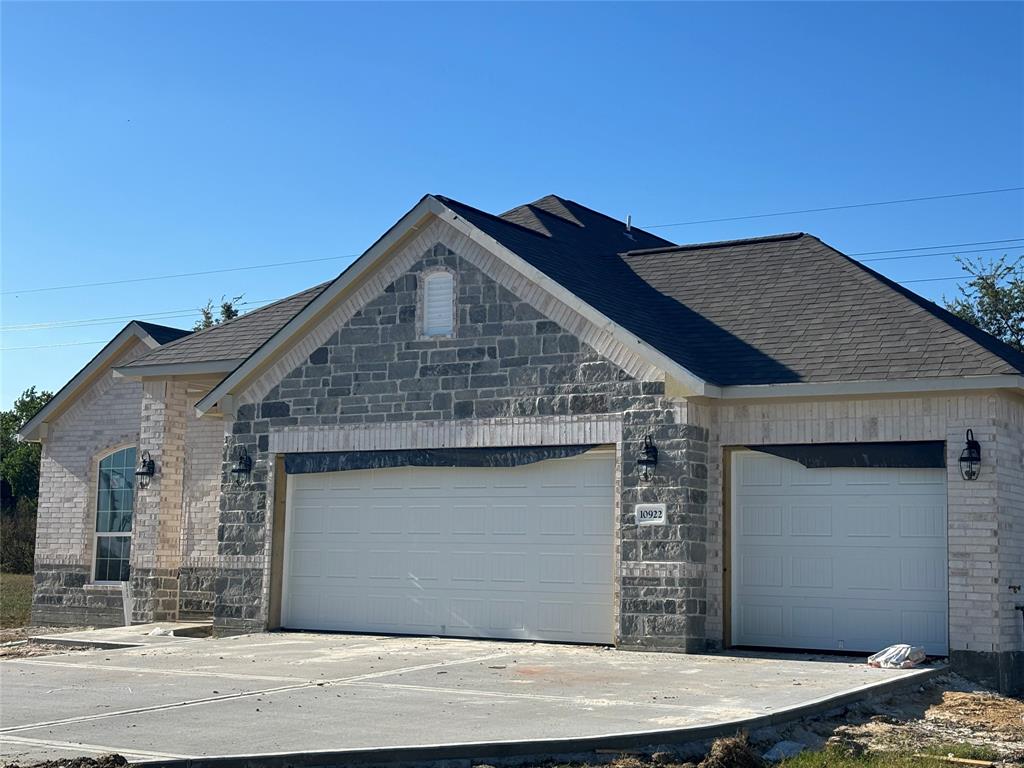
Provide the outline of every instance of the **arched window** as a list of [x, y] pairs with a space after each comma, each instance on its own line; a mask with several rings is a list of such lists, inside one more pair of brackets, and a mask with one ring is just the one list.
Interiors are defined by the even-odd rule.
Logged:
[[454, 276], [448, 271], [437, 271], [429, 274], [424, 278], [422, 317], [423, 321], [423, 335], [428, 336], [449, 336], [453, 334], [455, 313], [454, 304]]
[[98, 582], [116, 582], [128, 580], [134, 495], [134, 478], [136, 450], [133, 446], [106, 455], [99, 463], [95, 544], [95, 560], [94, 579]]

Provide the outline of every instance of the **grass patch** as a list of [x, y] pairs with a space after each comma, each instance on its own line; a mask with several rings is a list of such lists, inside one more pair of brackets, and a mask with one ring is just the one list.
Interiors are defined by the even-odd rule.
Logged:
[[1000, 759], [1000, 753], [988, 746], [963, 743], [949, 743], [923, 748], [921, 753], [942, 756], [953, 755], [953, 757], [970, 759], [995, 761]]
[[[875, 752], [858, 755], [850, 754], [844, 750], [828, 748], [820, 751], [804, 752], [779, 764], [780, 768], [951, 768], [952, 764], [939, 758], [915, 757], [908, 755]], [[949, 752], [942, 752], [943, 756]]]
[[7, 629], [21, 627], [27, 625], [30, 619], [33, 583], [33, 574], [9, 574], [0, 574], [0, 629]]

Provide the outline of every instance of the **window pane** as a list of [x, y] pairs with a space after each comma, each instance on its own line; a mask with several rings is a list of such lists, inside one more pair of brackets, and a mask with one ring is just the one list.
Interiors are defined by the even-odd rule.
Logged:
[[126, 533], [131, 532], [134, 488], [135, 448], [125, 448], [102, 458], [99, 463], [96, 509], [96, 556], [95, 579], [99, 581], [122, 581], [128, 579], [130, 572], [130, 536], [112, 536], [103, 534], [114, 533]]

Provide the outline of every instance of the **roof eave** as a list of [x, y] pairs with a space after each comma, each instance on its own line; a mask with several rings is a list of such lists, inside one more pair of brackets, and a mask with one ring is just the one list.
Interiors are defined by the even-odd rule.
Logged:
[[195, 407], [197, 415], [201, 416], [212, 408], [223, 397], [236, 394], [236, 388], [242, 386], [268, 362], [278, 349], [316, 318], [350, 285], [375, 266], [379, 260], [399, 244], [429, 216], [435, 216], [508, 263], [545, 290], [592, 322], [606, 330], [618, 342], [675, 380], [686, 396], [719, 397], [720, 388], [702, 379], [629, 332], [465, 219], [432, 194], [422, 199], [315, 299], [200, 400]]
[[178, 378], [194, 376], [204, 376], [214, 374], [228, 374], [244, 361], [244, 357], [232, 359], [195, 362], [186, 362], [140, 365], [130, 365], [114, 367], [113, 371], [115, 376], [135, 380], [140, 380], [144, 378]]
[[196, 414], [200, 416], [211, 410], [225, 395], [233, 395], [236, 387], [245, 383], [281, 346], [285, 344], [323, 310], [346, 288], [370, 269], [411, 231], [415, 230], [426, 217], [448, 209], [432, 195], [426, 195], [324, 290], [269, 339], [232, 371], [195, 405]]
[[152, 350], [162, 345], [136, 321], [131, 321], [109, 342], [66, 384], [30, 419], [24, 424], [17, 434], [19, 439], [28, 442], [39, 442], [47, 436], [47, 426], [50, 421], [64, 412], [82, 388], [94, 381], [114, 355], [123, 349], [131, 338], [137, 338]]
[[888, 395], [960, 392], [986, 390], [1016, 390], [1024, 393], [1024, 376], [1013, 374], [994, 374], [974, 376], [829, 382], [804, 382], [760, 385], [733, 385], [720, 388], [722, 399], [760, 399]]

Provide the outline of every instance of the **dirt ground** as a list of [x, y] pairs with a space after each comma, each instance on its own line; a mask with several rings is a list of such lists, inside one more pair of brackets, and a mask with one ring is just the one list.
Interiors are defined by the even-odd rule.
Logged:
[[34, 636], [47, 635], [54, 635], [91, 629], [91, 627], [70, 627], [24, 626], [15, 628], [7, 628], [0, 630], [0, 659], [26, 658], [36, 656], [72, 653], [84, 649], [60, 644], [31, 642], [30, 638]]
[[766, 750], [781, 740], [793, 740], [813, 749], [829, 745], [855, 752], [874, 752], [911, 754], [925, 752], [987, 755], [1011, 765], [1024, 765], [1024, 701], [990, 692], [952, 673], [931, 680], [918, 688], [860, 704], [825, 716], [774, 729], [766, 729], [749, 734], [755, 748]]

